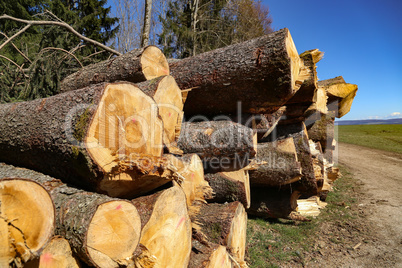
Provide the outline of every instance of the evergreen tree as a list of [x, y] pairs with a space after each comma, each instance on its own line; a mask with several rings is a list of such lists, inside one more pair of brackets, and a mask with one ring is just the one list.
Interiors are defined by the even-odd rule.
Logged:
[[268, 9], [258, 1], [247, 0], [177, 0], [170, 3], [165, 18], [160, 18], [163, 29], [159, 37], [159, 42], [165, 54], [170, 57], [183, 58], [253, 38], [266, 34], [272, 31], [270, 26], [271, 22]]
[[[57, 26], [33, 26], [13, 41], [14, 46], [10, 43], [0, 51], [0, 54], [9, 59], [0, 58], [0, 102], [22, 100], [50, 96], [58, 92], [58, 84], [65, 76], [75, 71], [83, 65], [106, 59], [111, 55], [107, 53], [101, 53], [98, 48], [81, 40], [64, 28]], [[67, 23], [83, 35], [104, 44], [114, 37], [118, 28], [114, 26], [119, 20], [109, 16], [110, 8], [104, 7], [107, 0], [7, 0], [0, 3], [0, 10], [5, 14], [20, 18], [31, 20], [37, 19], [46, 20], [61, 20]], [[3, 20], [0, 29], [2, 33], [11, 36], [25, 25], [11, 21]], [[24, 68], [16, 68], [11, 61]], [[25, 58], [16, 48], [26, 55]], [[26, 59], [27, 55], [30, 60]]]

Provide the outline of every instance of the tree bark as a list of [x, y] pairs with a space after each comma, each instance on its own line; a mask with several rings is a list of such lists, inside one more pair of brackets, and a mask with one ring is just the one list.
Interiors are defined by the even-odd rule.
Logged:
[[237, 262], [244, 262], [246, 243], [247, 215], [244, 208], [244, 206], [238, 201], [230, 203], [220, 204], [213, 203], [201, 205], [199, 213], [191, 218], [193, 222], [197, 223], [200, 227], [200, 229], [196, 235], [202, 244], [203, 241], [202, 236], [206, 243], [212, 243], [226, 246], [229, 254], [235, 258]]
[[205, 174], [205, 179], [209, 184], [213, 191], [213, 195], [206, 201], [221, 203], [238, 201], [242, 203], [245, 208], [248, 208], [250, 205], [250, 187], [248, 171], [243, 169], [238, 170], [230, 172], [225, 172], [209, 173]]
[[131, 201], [137, 208], [141, 217], [142, 230], [140, 243], [146, 247], [152, 255], [156, 256], [156, 261], [157, 267], [164, 267], [169, 268], [184, 267], [188, 266], [191, 250], [191, 224], [186, 205], [186, 198], [184, 193], [180, 187], [175, 186], [166, 190], [147, 196], [137, 198]]
[[231, 261], [226, 247], [221, 245], [209, 243], [207, 246], [194, 239], [192, 245], [193, 249], [191, 253], [190, 258], [189, 268], [213, 268], [217, 267], [222, 268], [232, 268], [232, 261]]
[[0, 167], [0, 176], [28, 178], [44, 187], [53, 200], [56, 211], [56, 226], [55, 233], [67, 239], [74, 253], [82, 260], [89, 265], [99, 267], [121, 267], [118, 265], [128, 265], [140, 239], [141, 225], [140, 215], [134, 205], [127, 201], [113, 198], [103, 195], [87, 192], [74, 188], [70, 187], [58, 180], [31, 170], [17, 168], [3, 164]]
[[158, 109], [153, 99], [145, 94], [136, 86], [126, 83], [116, 84], [99, 84], [47, 98], [26, 102], [6, 104], [0, 105], [0, 161], [18, 165], [40, 171], [81, 187], [88, 190], [101, 192], [116, 197], [132, 197], [154, 189], [171, 180], [172, 173], [166, 166], [166, 159], [162, 157], [162, 141], [163, 125], [158, 114]]
[[206, 115], [227, 114], [235, 114], [238, 108], [237, 103], [241, 102], [242, 112], [259, 113], [269, 113], [276, 110], [292, 97], [299, 88], [306, 76], [306, 71], [300, 59], [288, 29], [283, 29], [274, 33], [241, 43], [218, 49], [181, 60], [170, 65], [171, 74], [176, 80], [181, 89], [194, 88], [189, 93], [184, 109], [185, 114], [190, 116], [200, 114]]
[[297, 155], [298, 160], [301, 164], [302, 172], [302, 176], [300, 180], [296, 182], [291, 184], [293, 188], [300, 192], [303, 198], [307, 198], [317, 194], [317, 186], [313, 164], [312, 156], [309, 145], [309, 139], [306, 128], [303, 122], [289, 125], [278, 125], [275, 131], [271, 133], [270, 137], [267, 137], [266, 141], [272, 141], [279, 140], [290, 137], [293, 137]]
[[255, 115], [255, 125], [253, 128], [257, 133], [257, 137], [258, 141], [260, 141], [268, 136], [275, 128], [281, 119], [284, 114], [286, 110], [286, 107], [281, 107], [276, 111], [271, 114], [263, 114]]
[[[55, 225], [55, 211], [52, 199], [47, 191], [39, 183], [24, 179], [10, 179], [11, 175], [0, 172], [0, 231], [1, 259], [2, 268], [12, 266], [21, 267], [22, 264], [39, 257], [40, 253], [53, 236]], [[4, 165], [0, 165], [1, 170]]]
[[64, 92], [83, 88], [93, 84], [105, 82], [127, 81], [128, 82], [136, 83], [156, 78], [160, 76], [169, 75], [169, 66], [165, 57], [160, 49], [154, 46], [148, 46], [144, 48], [134, 50], [115, 58], [86, 66], [77, 72], [68, 76], [61, 81], [60, 88], [60, 92]]
[[250, 216], [251, 215], [263, 218], [283, 218], [287, 219], [292, 212], [296, 210], [297, 206], [297, 200], [300, 196], [300, 193], [288, 186], [279, 188], [277, 187], [259, 187], [251, 187], [251, 205], [247, 212]]
[[141, 47], [143, 47], [148, 46], [150, 31], [151, 20], [152, 12], [152, 0], [145, 0], [145, 4], [144, 19], [142, 36], [141, 41]]
[[334, 125], [335, 117], [331, 116], [331, 114], [327, 114], [329, 115], [324, 115], [320, 116], [320, 119], [315, 122], [308, 130], [308, 135], [310, 139], [321, 144], [322, 149], [325, 155], [326, 150], [331, 148], [334, 137]]
[[302, 169], [297, 157], [297, 152], [295, 147], [293, 138], [292, 137], [277, 141], [260, 143], [256, 160], [259, 164], [255, 170], [249, 170], [250, 178], [250, 184], [256, 186], [279, 186], [299, 181], [302, 175]]
[[185, 153], [194, 153], [198, 154], [205, 164], [204, 168], [208, 171], [228, 171], [240, 169], [248, 165], [249, 159], [254, 158], [256, 151], [256, 135], [254, 135], [253, 130], [240, 124], [234, 123], [230, 121], [206, 121], [204, 122], [183, 123], [181, 133], [178, 142], [178, 147]]

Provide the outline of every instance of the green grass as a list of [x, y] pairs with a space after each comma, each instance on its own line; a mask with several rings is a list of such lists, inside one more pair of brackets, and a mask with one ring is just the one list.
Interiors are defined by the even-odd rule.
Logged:
[[[317, 218], [312, 218], [310, 222], [296, 222], [281, 219], [270, 221], [259, 219], [249, 219], [247, 231], [248, 255], [248, 262], [251, 268], [281, 267], [286, 262], [296, 262], [302, 264], [304, 263], [304, 252], [310, 252], [317, 251], [315, 244], [321, 224], [325, 222], [333, 222], [341, 225], [356, 216], [353, 213], [350, 209], [351, 205], [357, 202], [354, 196], [354, 191], [355, 183], [348, 172], [342, 168], [343, 177], [334, 182], [335, 191], [329, 193], [326, 201], [328, 205]], [[329, 240], [333, 243], [343, 243], [337, 237], [330, 234]]]
[[398, 125], [352, 125], [338, 126], [338, 141], [353, 144], [359, 145], [363, 146], [402, 154], [402, 125], [400, 124]]

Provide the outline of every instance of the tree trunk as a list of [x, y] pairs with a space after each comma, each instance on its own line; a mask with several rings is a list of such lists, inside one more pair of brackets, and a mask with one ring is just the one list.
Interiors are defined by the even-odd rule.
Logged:
[[246, 243], [247, 216], [244, 207], [241, 203], [236, 201], [231, 203], [219, 204], [214, 203], [201, 205], [199, 213], [192, 217], [192, 222], [195, 222], [201, 226], [197, 236], [202, 244], [203, 241], [202, 236], [206, 242], [222, 245], [227, 247], [228, 252], [235, 258], [237, 262], [244, 262]]
[[318, 80], [316, 69], [316, 65], [323, 57], [324, 53], [316, 49], [306, 51], [299, 55], [304, 65], [308, 71], [308, 74], [306, 78], [300, 88], [295, 94], [292, 98], [287, 101], [287, 104], [312, 103], [316, 101], [317, 80]]
[[240, 169], [248, 165], [250, 159], [254, 157], [256, 153], [256, 147], [257, 141], [252, 129], [230, 121], [206, 121], [204, 122], [183, 123], [181, 133], [178, 142], [178, 147], [185, 153], [194, 153], [198, 154], [205, 164], [204, 168], [209, 171], [227, 171]]
[[156, 256], [156, 261], [157, 267], [164, 267], [169, 268], [184, 267], [188, 266], [191, 250], [191, 224], [186, 205], [186, 198], [184, 193], [180, 187], [175, 186], [166, 190], [147, 196], [137, 198], [131, 201], [137, 208], [141, 217], [142, 230], [140, 243], [146, 247], [152, 255]]
[[[58, 180], [31, 170], [17, 168], [6, 165], [0, 165], [0, 176], [28, 178], [38, 183], [46, 189], [54, 203], [56, 211], [56, 226], [55, 233], [67, 239], [74, 253], [82, 260], [89, 265], [99, 267], [121, 267], [118, 265], [128, 265], [140, 239], [141, 225], [140, 217], [134, 205], [128, 201], [116, 199], [103, 195], [87, 192], [74, 188], [70, 187]], [[29, 225], [32, 229], [32, 220], [36, 217], [29, 217]], [[30, 207], [26, 207], [37, 215], [41, 212], [36, 212]], [[33, 196], [31, 192], [28, 196]]]
[[151, 20], [152, 12], [152, 0], [145, 0], [145, 7], [144, 16], [143, 29], [141, 41], [141, 47], [143, 47], [148, 46], [150, 31]]
[[74, 256], [68, 241], [64, 238], [60, 236], [55, 236], [45, 248], [42, 252], [40, 258], [33, 261], [24, 266], [26, 268], [58, 268], [62, 267], [71, 268], [77, 268], [81, 267], [80, 263]]
[[132, 197], [154, 189], [171, 180], [171, 171], [167, 169], [166, 159], [162, 157], [162, 141], [163, 125], [158, 114], [158, 109], [153, 99], [145, 94], [136, 86], [126, 83], [116, 84], [99, 84], [47, 98], [26, 102], [0, 105], [0, 161], [6, 162], [40, 171], [81, 187], [88, 190], [101, 192], [116, 197]]
[[[11, 174], [6, 174], [0, 172], [1, 176], [0, 181], [0, 246], [0, 262], [4, 268], [11, 266], [20, 267], [22, 264], [39, 257], [41, 251], [52, 238], [55, 227], [55, 209], [51, 198], [48, 192], [38, 183], [24, 179], [9, 179]], [[4, 169], [1, 164], [0, 169]]]
[[353, 84], [346, 83], [342, 76], [340, 76], [335, 78], [321, 81], [318, 82], [318, 86], [325, 88], [328, 98], [328, 109], [334, 111], [337, 118], [341, 118], [350, 111], [351, 106], [358, 90], [358, 86]]
[[317, 182], [317, 189], [319, 193], [323, 187], [326, 174], [325, 171], [325, 167], [324, 156], [321, 145], [319, 142], [315, 142], [311, 140], [309, 140], [310, 148], [311, 154], [312, 152], [313, 161], [313, 165], [315, 173], [316, 180]]
[[232, 262], [230, 259], [229, 255], [225, 246], [210, 243], [207, 245], [205, 245], [194, 239], [192, 244], [193, 250], [190, 256], [190, 262], [188, 268], [213, 268], [217, 267], [222, 268], [232, 268]]
[[242, 203], [245, 208], [248, 208], [250, 205], [250, 187], [248, 171], [243, 169], [238, 170], [230, 172], [223, 172], [211, 173], [205, 174], [205, 179], [209, 184], [213, 191], [213, 196], [206, 201], [221, 203], [238, 201]]
[[203, 164], [200, 158], [197, 154], [188, 154], [178, 158], [177, 157], [175, 165], [177, 169], [177, 173], [181, 176], [177, 183], [182, 189], [186, 195], [187, 205], [190, 210], [194, 203], [199, 201], [204, 202], [212, 197], [213, 190], [208, 183], [204, 177], [204, 173]]
[[299, 192], [294, 190], [288, 186], [279, 188], [277, 187], [263, 187], [259, 186], [257, 187], [251, 187], [251, 205], [247, 212], [248, 214], [263, 218], [283, 218], [287, 219], [292, 212], [296, 210], [297, 206], [297, 200], [300, 196]]
[[68, 76], [61, 81], [60, 88], [60, 92], [64, 92], [83, 88], [93, 84], [105, 82], [127, 81], [128, 82], [136, 83], [156, 78], [160, 76], [169, 75], [169, 66], [165, 57], [161, 50], [154, 46], [149, 46], [144, 48], [134, 50], [115, 58], [86, 66], [75, 73]]
[[171, 64], [170, 69], [178, 84], [181, 89], [194, 88], [189, 94], [184, 109], [186, 115], [198, 115], [235, 114], [238, 109], [238, 102], [241, 102], [242, 112], [259, 113], [269, 113], [276, 110], [295, 94], [306, 77], [306, 71], [300, 59], [288, 29], [283, 29], [268, 35], [194, 56]]
[[302, 173], [301, 165], [298, 161], [297, 154], [293, 138], [292, 137], [281, 140], [278, 140], [271, 142], [260, 143], [256, 160], [259, 164], [255, 170], [249, 170], [250, 178], [250, 184], [256, 186], [279, 186], [295, 182], [301, 179]]
[[321, 144], [322, 149], [324, 153], [326, 152], [327, 148], [331, 148], [334, 137], [334, 124], [335, 118], [329, 114], [328, 115], [324, 115], [320, 116], [320, 119], [315, 122], [308, 130], [308, 135], [310, 139]]
[[171, 143], [175, 142], [178, 137], [177, 133], [180, 133], [182, 120], [183, 116], [183, 105], [182, 94], [180, 89], [172, 76], [161, 76], [163, 77], [156, 78], [152, 80], [136, 84], [136, 87], [140, 88], [146, 94], [154, 99], [158, 106], [159, 114], [161, 117], [163, 124], [164, 131], [163, 140], [168, 147]]
[[304, 121], [316, 112], [321, 113], [326, 113], [326, 94], [323, 94], [322, 90], [318, 90], [316, 66], [316, 63], [321, 60], [323, 56], [323, 52], [321, 52], [317, 49], [313, 49], [315, 50], [310, 50], [303, 53], [300, 56], [309, 73], [308, 78], [302, 83], [301, 87], [291, 99], [287, 101], [286, 106], [286, 112], [281, 124], [292, 124]]
[[280, 121], [286, 110], [286, 107], [281, 107], [276, 111], [271, 114], [263, 114], [255, 115], [255, 125], [253, 128], [257, 133], [257, 137], [258, 141], [260, 141], [265, 138], [274, 130], [278, 123]]
[[288, 125], [279, 125], [274, 132], [273, 131], [266, 141], [271, 141], [280, 140], [289, 137], [293, 137], [297, 155], [298, 160], [301, 164], [302, 172], [302, 176], [300, 180], [296, 182], [291, 184], [293, 188], [300, 192], [304, 199], [317, 194], [317, 186], [314, 169], [312, 156], [309, 145], [309, 139], [306, 128], [303, 122], [299, 123]]

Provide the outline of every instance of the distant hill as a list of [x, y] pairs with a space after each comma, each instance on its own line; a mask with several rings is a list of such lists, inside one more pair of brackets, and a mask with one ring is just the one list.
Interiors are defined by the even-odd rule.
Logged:
[[397, 118], [393, 119], [376, 119], [358, 120], [339, 120], [335, 122], [335, 125], [360, 125], [379, 124], [402, 124], [402, 118]]

